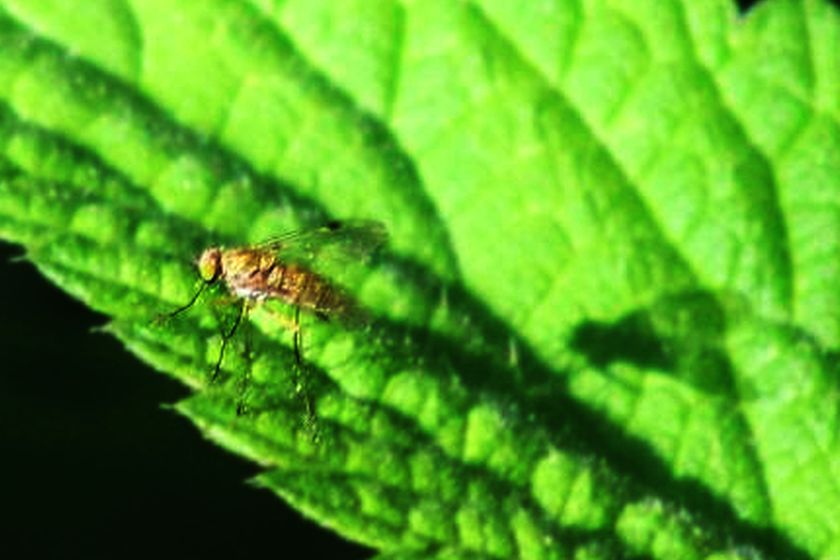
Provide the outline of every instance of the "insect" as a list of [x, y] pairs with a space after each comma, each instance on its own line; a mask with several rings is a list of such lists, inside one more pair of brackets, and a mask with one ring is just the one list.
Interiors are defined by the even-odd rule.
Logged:
[[346, 261], [364, 262], [373, 252], [387, 241], [387, 232], [383, 223], [368, 220], [332, 221], [319, 228], [296, 231], [252, 245], [228, 248], [218, 246], [205, 249], [197, 261], [197, 266], [202, 282], [201, 286], [187, 303], [164, 316], [172, 317], [192, 307], [206, 288], [222, 282], [239, 304], [239, 312], [232, 326], [222, 333], [222, 343], [211, 378], [211, 383], [218, 376], [228, 343], [253, 306], [269, 300], [282, 301], [294, 308], [293, 333], [293, 347], [296, 364], [301, 365], [302, 335], [300, 325], [301, 310], [324, 320], [336, 319], [348, 325], [358, 322], [363, 314], [356, 303], [342, 288], [315, 270], [325, 264]]

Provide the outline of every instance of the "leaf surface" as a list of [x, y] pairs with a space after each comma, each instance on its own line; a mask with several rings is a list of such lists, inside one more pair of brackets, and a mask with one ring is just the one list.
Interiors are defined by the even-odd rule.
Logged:
[[[41, 270], [66, 290], [114, 319], [108, 328], [141, 358], [197, 389], [194, 396], [176, 406], [214, 441], [265, 466], [257, 480], [315, 520], [392, 558], [799, 558], [840, 556], [840, 452], [837, 433], [840, 324], [840, 14], [822, 1], [770, 0], [741, 17], [728, 1], [571, 2], [211, 1], [104, 0], [71, 7], [57, 0], [3, 0], [0, 19], [0, 236], [23, 244]], [[335, 218], [382, 220], [392, 241], [376, 265], [355, 272], [347, 286], [373, 318], [365, 329], [308, 320], [303, 323], [306, 376], [299, 376], [279, 305], [261, 306], [231, 345], [219, 383], [207, 382], [231, 306], [214, 304], [220, 292], [160, 327], [148, 319], [186, 302], [196, 288], [192, 259], [208, 245], [243, 245]], [[299, 387], [313, 397], [320, 441], [313, 443]]]

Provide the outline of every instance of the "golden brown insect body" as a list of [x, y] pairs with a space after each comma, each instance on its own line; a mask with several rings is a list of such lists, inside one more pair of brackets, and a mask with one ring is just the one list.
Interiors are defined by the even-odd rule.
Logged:
[[245, 247], [228, 249], [213, 247], [204, 251], [199, 260], [198, 266], [202, 277], [208, 283], [223, 281], [233, 295], [253, 301], [260, 302], [270, 299], [277, 299], [311, 312], [319, 316], [347, 316], [352, 306], [349, 298], [320, 275], [299, 264], [284, 262], [276, 256], [275, 251], [251, 247]]

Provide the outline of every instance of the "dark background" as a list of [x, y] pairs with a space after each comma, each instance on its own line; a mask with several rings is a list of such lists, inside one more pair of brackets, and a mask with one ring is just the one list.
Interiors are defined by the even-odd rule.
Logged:
[[[349, 559], [369, 558], [373, 551], [346, 541], [305, 519], [268, 491], [246, 486], [245, 480], [260, 471], [257, 466], [208, 443], [187, 420], [159, 406], [188, 396], [187, 388], [141, 364], [111, 336], [92, 333], [91, 328], [105, 324], [106, 317], [95, 314], [48, 282], [28, 263], [10, 263], [10, 258], [23, 253], [18, 247], [0, 242], [0, 489], [0, 503], [7, 518], [0, 525], [2, 551], [22, 545], [27, 557], [118, 557], [136, 555], [194, 558], [323, 557]], [[738, 2], [743, 7], [754, 2]]]
[[24, 558], [122, 557], [128, 554], [156, 557], [212, 558], [370, 558], [373, 551], [349, 542], [303, 518], [273, 494], [244, 483], [260, 469], [206, 441], [189, 421], [160, 406], [186, 397], [190, 392], [177, 382], [143, 365], [112, 336], [90, 332], [93, 327], [106, 324], [106, 317], [94, 313], [53, 286], [30, 263], [10, 262], [11, 257], [22, 254], [21, 248], [0, 242], [0, 490], [0, 505], [5, 516], [0, 525], [0, 549], [5, 553], [21, 544]]

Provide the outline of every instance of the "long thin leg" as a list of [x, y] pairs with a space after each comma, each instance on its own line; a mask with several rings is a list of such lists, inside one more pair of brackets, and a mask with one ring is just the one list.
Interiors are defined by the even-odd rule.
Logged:
[[243, 354], [247, 363], [246, 369], [238, 379], [236, 388], [237, 392], [236, 411], [236, 416], [242, 416], [248, 413], [248, 407], [245, 399], [251, 379], [252, 362], [251, 359], [251, 333], [252, 329], [250, 325], [246, 323], [243, 328], [245, 329], [244, 333], [244, 350]]
[[[299, 307], [295, 307], [293, 320], [289, 321], [288, 317], [274, 313], [277, 318], [284, 326], [292, 331], [293, 335], [294, 372], [294, 387], [296, 394], [302, 398], [305, 410], [305, 424], [307, 429], [311, 432], [312, 440], [316, 442], [320, 440], [314, 408], [309, 390], [303, 357], [303, 347], [302, 328], [300, 319], [301, 311]], [[273, 311], [268, 310], [269, 314]]]
[[222, 343], [217, 361], [214, 367], [211, 377], [211, 383], [215, 382], [220, 371], [221, 365], [223, 361], [225, 353], [228, 343], [233, 336], [245, 317], [246, 317], [250, 309], [250, 301], [247, 299], [243, 299], [238, 315], [231, 328], [227, 333], [222, 332]]
[[293, 334], [293, 349], [295, 360], [296, 384], [296, 391], [303, 394], [308, 415], [311, 410], [311, 404], [308, 398], [308, 392], [305, 383], [303, 368], [302, 353], [302, 336], [300, 322], [300, 307], [295, 307], [294, 320], [292, 328]]
[[301, 351], [302, 345], [302, 336], [300, 324], [300, 307], [296, 305], [295, 309], [293, 333], [293, 346], [296, 363], [299, 369], [302, 365]]
[[313, 442], [319, 439], [314, 409], [310, 394], [304, 369], [304, 363], [302, 357], [302, 349], [303, 345], [302, 330], [300, 320], [300, 307], [296, 305], [295, 310], [293, 328], [293, 347], [295, 358], [297, 375], [298, 379], [297, 384], [297, 390], [302, 396], [304, 403], [307, 427], [312, 433]]

